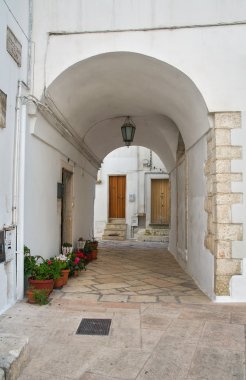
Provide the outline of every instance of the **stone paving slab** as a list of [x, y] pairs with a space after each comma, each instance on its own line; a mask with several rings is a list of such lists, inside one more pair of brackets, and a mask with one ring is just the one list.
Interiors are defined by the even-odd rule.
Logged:
[[[30, 305], [24, 301], [18, 303], [0, 317], [0, 333], [23, 334], [29, 338], [29, 359], [18, 378], [20, 380], [175, 380], [245, 380], [245, 338], [246, 304], [213, 304], [195, 285], [160, 244], [155, 246], [155, 256], [160, 258], [160, 265], [156, 265], [156, 273], [152, 265], [150, 274], [151, 259], [153, 255], [153, 248], [144, 246], [142, 252], [140, 244], [136, 250], [133, 244], [120, 244], [115, 251], [111, 241], [99, 251], [97, 263], [90, 263], [87, 270], [79, 278], [69, 280], [70, 285], [62, 290], [57, 290], [52, 293], [50, 304], [44, 306]], [[103, 294], [101, 289], [94, 289], [101, 264], [105, 269], [110, 262], [109, 271], [101, 277], [103, 284], [120, 284], [112, 279], [118, 278], [128, 285], [125, 290], [132, 286], [146, 286], [145, 278], [154, 278], [166, 281], [167, 272], [166, 268], [170, 263], [169, 276], [173, 280], [182, 278], [182, 282], [172, 281], [175, 288], [156, 285], [161, 295], [141, 294], [141, 287], [132, 295], [118, 292], [118, 288], [111, 288], [109, 294]], [[76, 331], [82, 318], [112, 318], [111, 328], [108, 336], [76, 335]], [[135, 266], [138, 279], [128, 273], [124, 276], [115, 273], [116, 263], [123, 269], [123, 263], [129, 267]], [[88, 293], [79, 290], [84, 287], [89, 287]], [[194, 292], [189, 298], [185, 293]], [[141, 268], [137, 267], [137, 262], [141, 262]], [[164, 266], [166, 274], [161, 273]], [[74, 290], [69, 293], [69, 287]]]

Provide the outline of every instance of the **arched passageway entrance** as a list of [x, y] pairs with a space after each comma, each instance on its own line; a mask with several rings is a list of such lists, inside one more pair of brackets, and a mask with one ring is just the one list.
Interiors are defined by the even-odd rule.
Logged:
[[[210, 186], [214, 173], [207, 159], [207, 149], [212, 149], [209, 155], [213, 153], [214, 135], [209, 132], [210, 128], [207, 108], [203, 98], [196, 86], [185, 74], [172, 66], [151, 57], [129, 52], [119, 52], [98, 55], [82, 61], [70, 67], [58, 76], [45, 90], [41, 102], [36, 102], [39, 114], [32, 126], [32, 142], [29, 148], [33, 159], [28, 168], [29, 172], [35, 172], [37, 161], [42, 160], [42, 166], [47, 170], [41, 170], [37, 182], [45, 183], [55, 177], [59, 183], [63, 168], [73, 173], [74, 190], [72, 203], [73, 211], [71, 216], [73, 244], [81, 236], [88, 237], [92, 235], [94, 190], [97, 171], [103, 158], [110, 152], [122, 145], [120, 128], [127, 114], [131, 116], [137, 127], [134, 144], [144, 146], [156, 152], [165, 165], [170, 177], [171, 187], [171, 205], [169, 249], [181, 265], [193, 278], [204, 292], [212, 298], [216, 295], [229, 295], [229, 282], [232, 275], [240, 273], [240, 261], [228, 262], [214, 259], [214, 243], [225, 239], [223, 233], [218, 238], [216, 225], [217, 212], [206, 207], [217, 192]], [[54, 205], [53, 201], [46, 203], [47, 210], [40, 210], [36, 201], [34, 207], [27, 206], [26, 219], [30, 226], [32, 216], [38, 215], [47, 237], [45, 247], [48, 254], [59, 249], [60, 214], [59, 210], [60, 204]], [[31, 198], [40, 197], [49, 198], [47, 187], [41, 189], [37, 187], [35, 194], [30, 194]], [[33, 243], [33, 231], [30, 227], [25, 234], [30, 247]], [[221, 124], [222, 119], [218, 117], [215, 121], [215, 126]], [[223, 270], [225, 264], [229, 269], [224, 277]], [[238, 240], [237, 231], [232, 239]], [[51, 235], [49, 231], [55, 229], [56, 233]], [[51, 219], [47, 220], [47, 215], [53, 214]]]
[[116, 240], [135, 239], [145, 241], [167, 241], [170, 221], [170, 189], [169, 176], [165, 166], [156, 153], [149, 149], [143, 147], [131, 145], [133, 146], [119, 148], [113, 151], [105, 157], [102, 164], [97, 177], [94, 210], [94, 237], [105, 240]]

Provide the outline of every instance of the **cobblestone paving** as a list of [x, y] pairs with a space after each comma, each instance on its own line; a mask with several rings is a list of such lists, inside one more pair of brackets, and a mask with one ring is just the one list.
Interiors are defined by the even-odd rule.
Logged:
[[[43, 306], [31, 305], [23, 301], [16, 304], [0, 317], [0, 334], [13, 334], [27, 336], [29, 340], [29, 359], [17, 380], [245, 380], [245, 342], [246, 304], [213, 304], [197, 289], [192, 281], [180, 268], [162, 245], [147, 245], [131, 244], [127, 242], [123, 244], [103, 243], [100, 249], [98, 260], [90, 264], [87, 271], [78, 278], [69, 280], [68, 286], [53, 292], [50, 304]], [[112, 318], [109, 336], [76, 335], [76, 331], [82, 318]], [[160, 293], [143, 293], [147, 291], [155, 291]]]

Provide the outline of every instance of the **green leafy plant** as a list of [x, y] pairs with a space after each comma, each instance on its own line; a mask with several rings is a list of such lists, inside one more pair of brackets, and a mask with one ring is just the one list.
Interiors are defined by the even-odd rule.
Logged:
[[48, 295], [46, 290], [44, 289], [33, 289], [33, 291], [35, 302], [36, 303], [40, 305], [45, 305], [49, 303], [48, 299]]
[[26, 246], [24, 246], [24, 275], [27, 277], [32, 277], [38, 262], [38, 260], [42, 259], [41, 256], [32, 256], [31, 253], [30, 249]]
[[51, 259], [47, 261], [50, 263], [50, 267], [53, 274], [53, 279], [57, 279], [61, 277], [61, 270], [64, 269], [63, 266], [64, 265], [62, 261], [58, 260], [55, 258], [51, 258]]
[[45, 280], [54, 279], [56, 272], [53, 265], [51, 260], [46, 260], [42, 258], [41, 259], [42, 261], [38, 263], [36, 261], [36, 264], [34, 268], [33, 269], [31, 276], [33, 279], [40, 280]]
[[72, 244], [67, 242], [66, 242], [62, 244], [62, 247], [72, 247]]

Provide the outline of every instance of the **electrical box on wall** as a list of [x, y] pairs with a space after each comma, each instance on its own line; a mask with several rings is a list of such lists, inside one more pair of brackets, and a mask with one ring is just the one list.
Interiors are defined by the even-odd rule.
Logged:
[[133, 227], [137, 227], [138, 225], [138, 216], [132, 216], [131, 219], [131, 226]]
[[8, 262], [14, 260], [15, 256], [16, 248], [16, 233], [15, 229], [10, 229], [5, 231], [5, 261]]
[[131, 193], [129, 195], [129, 202], [135, 202], [135, 194]]
[[57, 199], [62, 199], [64, 195], [64, 184], [62, 183], [57, 183]]
[[3, 230], [1, 230], [0, 233], [0, 263], [5, 261], [5, 234]]

